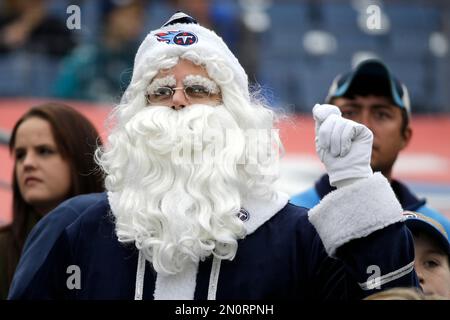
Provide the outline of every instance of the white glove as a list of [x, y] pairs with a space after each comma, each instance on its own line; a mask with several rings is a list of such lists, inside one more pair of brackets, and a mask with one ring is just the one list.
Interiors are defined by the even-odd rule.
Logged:
[[316, 150], [319, 157], [324, 164], [329, 175], [330, 184], [339, 188], [362, 178], [367, 178], [373, 175], [370, 165], [373, 137], [373, 133], [363, 125], [347, 119], [343, 118], [339, 109], [335, 106], [327, 104], [316, 104], [313, 109], [313, 115], [316, 122], [315, 129], [315, 136]]

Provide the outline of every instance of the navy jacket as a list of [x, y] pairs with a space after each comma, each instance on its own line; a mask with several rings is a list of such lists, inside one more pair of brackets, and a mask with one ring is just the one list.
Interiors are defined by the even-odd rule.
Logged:
[[[234, 261], [222, 261], [218, 283], [217, 299], [299, 299], [309, 300], [348, 299], [360, 299], [378, 290], [365, 288], [361, 284], [366, 283], [372, 274], [371, 267], [377, 266], [384, 274], [381, 288], [418, 285], [414, 271], [405, 272], [405, 266], [410, 266], [414, 258], [412, 236], [402, 222], [394, 223], [363, 238], [352, 240], [338, 249], [335, 258], [329, 257], [315, 228], [308, 220], [306, 209], [289, 204], [240, 242]], [[9, 299], [133, 299], [134, 295], [138, 252], [134, 246], [119, 243], [115, 234], [113, 217], [105, 194], [79, 196], [67, 201], [43, 219], [43, 223], [50, 231], [58, 236], [57, 240], [42, 241], [38, 243], [42, 250], [30, 250], [27, 255], [28, 263], [41, 254], [41, 261], [37, 261], [35, 268], [28, 268], [21, 263], [25, 271], [16, 273]], [[206, 299], [211, 267], [211, 258], [199, 263], [194, 299]], [[156, 275], [148, 263], [145, 275], [143, 299], [153, 299]], [[79, 266], [81, 278], [81, 289], [71, 289], [66, 285], [71, 274], [69, 266]], [[66, 221], [48, 223], [49, 219], [57, 220], [69, 211], [74, 213], [69, 217], [65, 217]]]

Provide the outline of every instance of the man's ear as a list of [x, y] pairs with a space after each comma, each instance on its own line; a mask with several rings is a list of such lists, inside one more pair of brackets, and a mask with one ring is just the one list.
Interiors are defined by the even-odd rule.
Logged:
[[402, 150], [408, 146], [411, 140], [413, 133], [412, 128], [408, 125], [405, 129], [402, 134], [403, 137], [403, 141], [401, 149], [403, 149]]

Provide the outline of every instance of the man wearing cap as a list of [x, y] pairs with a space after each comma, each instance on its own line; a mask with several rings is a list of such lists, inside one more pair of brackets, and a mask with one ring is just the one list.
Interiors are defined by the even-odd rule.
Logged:
[[[375, 59], [370, 59], [362, 62], [352, 71], [336, 77], [331, 86], [325, 102], [338, 106], [343, 117], [361, 123], [370, 129], [374, 136], [371, 158], [371, 166], [374, 172], [381, 172], [389, 181], [403, 209], [419, 212], [440, 222], [446, 230], [447, 234], [450, 234], [450, 221], [440, 213], [426, 205], [426, 200], [420, 199], [409, 190], [407, 186], [392, 177], [392, 170], [398, 155], [408, 144], [412, 136], [412, 130], [410, 126], [411, 111], [409, 95], [405, 85], [395, 78], [384, 63]], [[312, 209], [325, 195], [336, 189], [329, 181], [329, 177], [326, 173], [315, 183], [314, 187], [292, 197], [291, 203]]]
[[[313, 111], [317, 127], [317, 151], [337, 189], [309, 211], [288, 203], [288, 196], [273, 188], [278, 174], [278, 153], [280, 143], [274, 125], [273, 112], [249, 93], [246, 72], [220, 37], [183, 13], [177, 13], [162, 27], [147, 34], [136, 55], [132, 80], [113, 115], [114, 125], [109, 135], [107, 148], [98, 151], [96, 158], [104, 171], [107, 193], [70, 199], [41, 220], [57, 239], [50, 241], [28, 240], [22, 259], [14, 279], [9, 298], [14, 299], [281, 299], [358, 299], [389, 287], [419, 285], [413, 268], [413, 239], [403, 222], [402, 210], [386, 178], [370, 169], [371, 133], [366, 127], [341, 117], [336, 106], [317, 105]], [[57, 223], [65, 213], [70, 211], [74, 220]], [[39, 239], [40, 230], [32, 233], [32, 239]]]
[[415, 254], [415, 269], [421, 286], [425, 294], [437, 295], [450, 300], [450, 244], [448, 240], [448, 235], [442, 225], [437, 221], [425, 215], [415, 212], [406, 211], [404, 214], [407, 218], [405, 222], [408, 227], [412, 232], [414, 238]]

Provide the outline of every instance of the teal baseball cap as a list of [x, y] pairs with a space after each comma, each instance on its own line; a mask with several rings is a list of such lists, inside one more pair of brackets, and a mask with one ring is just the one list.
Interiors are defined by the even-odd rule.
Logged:
[[333, 81], [326, 98], [326, 103], [330, 103], [333, 98], [342, 97], [346, 97], [363, 93], [367, 95], [371, 93], [382, 94], [392, 99], [393, 103], [400, 108], [405, 109], [409, 119], [411, 116], [411, 110], [409, 94], [405, 85], [396, 78], [385, 64], [381, 60], [375, 59], [370, 59], [362, 61], [352, 71], [338, 75]]
[[409, 229], [413, 232], [423, 232], [427, 234], [437, 241], [448, 256], [450, 257], [450, 244], [448, 235], [444, 227], [441, 223], [434, 219], [430, 217], [417, 212], [406, 211], [402, 214], [405, 218], [405, 223]]

